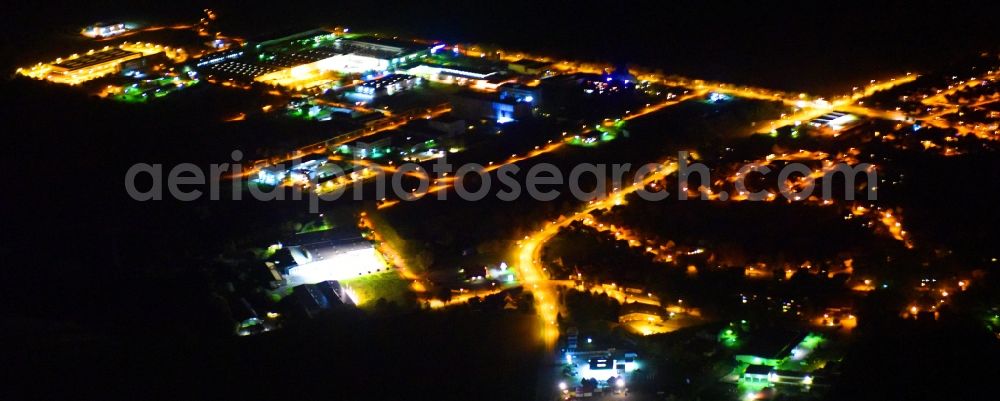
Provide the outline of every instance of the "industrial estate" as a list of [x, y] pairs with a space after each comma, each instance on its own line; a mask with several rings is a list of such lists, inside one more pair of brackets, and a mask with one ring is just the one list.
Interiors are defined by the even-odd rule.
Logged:
[[[64, 56], [17, 68], [15, 80], [31, 87], [60, 87], [123, 113], [164, 110], [181, 103], [200, 104], [215, 130], [241, 139], [220, 146], [239, 151], [240, 157], [218, 152], [212, 162], [241, 163], [241, 169], [223, 173], [223, 193], [322, 194], [357, 191], [361, 199], [324, 202], [310, 212], [301, 201], [253, 205], [255, 225], [233, 230], [226, 243], [196, 258], [211, 266], [200, 279], [224, 308], [229, 340], [267, 344], [268, 338], [302, 337], [323, 321], [336, 322], [347, 313], [368, 314], [370, 319], [399, 320], [401, 312], [524, 326], [523, 335], [504, 339], [537, 349], [541, 356], [518, 371], [531, 378], [522, 393], [539, 400], [610, 399], [823, 399], [848, 394], [865, 359], [866, 330], [930, 330], [960, 318], [1000, 344], [1000, 313], [995, 236], [978, 230], [976, 218], [961, 221], [924, 197], [913, 181], [953, 181], [965, 187], [974, 181], [929, 171], [928, 165], [995, 167], [1000, 129], [1000, 56], [987, 51], [944, 71], [915, 71], [872, 78], [837, 96], [770, 89], [669, 74], [651, 66], [573, 60], [483, 44], [455, 43], [330, 26], [241, 37], [216, 31], [217, 13], [206, 9], [199, 23], [170, 26], [117, 22], [88, 25]], [[508, 166], [519, 181], [544, 162], [569, 169], [584, 162], [660, 166], [633, 183], [604, 180], [604, 170], [583, 178], [582, 187], [606, 189], [606, 195], [583, 201], [560, 195], [544, 202], [530, 200], [463, 202], [453, 195], [502, 179]], [[388, 174], [401, 172], [404, 195], [376, 191]], [[476, 171], [437, 174], [433, 165], [476, 163]], [[654, 202], [637, 197], [639, 192], [667, 191], [677, 198]], [[987, 213], [976, 205], [943, 207]], [[775, 174], [789, 165], [798, 168], [792, 176]], [[428, 369], [437, 369], [433, 352], [425, 356]], [[791, 187], [795, 197], [782, 196], [779, 186]], [[239, 209], [228, 203], [203, 208]], [[358, 323], [374, 331], [383, 323]], [[209, 217], [202, 225], [226, 225]], [[995, 210], [981, 222], [996, 222]], [[706, 169], [685, 171], [693, 163]]]

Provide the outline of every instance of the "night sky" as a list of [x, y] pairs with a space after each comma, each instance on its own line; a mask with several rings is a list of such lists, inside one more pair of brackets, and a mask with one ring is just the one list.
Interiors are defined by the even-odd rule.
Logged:
[[359, 2], [337, 1], [271, 2], [257, 0], [232, 2], [182, 0], [155, 2], [103, 1], [14, 4], [8, 15], [16, 24], [5, 24], [4, 47], [14, 49], [14, 58], [44, 44], [42, 38], [55, 32], [71, 32], [92, 21], [121, 19], [144, 20], [156, 18], [186, 20], [196, 17], [203, 7], [212, 7], [220, 16], [220, 24], [229, 31], [252, 36], [271, 29], [335, 25], [451, 41], [494, 43], [507, 47], [570, 57], [638, 64], [688, 76], [823, 93], [839, 93], [867, 79], [945, 65], [959, 57], [1000, 46], [1000, 30], [996, 30], [997, 3], [969, 1], [802, 2], [656, 1], [626, 2], [562, 1], [401, 1]]

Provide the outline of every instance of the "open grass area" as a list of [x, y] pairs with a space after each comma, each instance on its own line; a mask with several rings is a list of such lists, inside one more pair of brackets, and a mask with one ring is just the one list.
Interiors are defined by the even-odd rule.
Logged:
[[410, 288], [410, 283], [400, 277], [397, 273], [391, 271], [377, 274], [363, 276], [342, 281], [342, 283], [351, 287], [357, 294], [359, 298], [360, 307], [365, 308], [373, 307], [380, 298], [390, 302], [394, 302], [398, 305], [408, 305], [415, 302], [415, 298]]

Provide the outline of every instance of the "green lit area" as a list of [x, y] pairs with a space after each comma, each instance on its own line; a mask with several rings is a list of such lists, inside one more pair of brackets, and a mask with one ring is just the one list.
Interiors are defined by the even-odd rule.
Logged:
[[[797, 344], [787, 346], [786, 350], [773, 357], [766, 357], [749, 354], [735, 355], [737, 365], [730, 373], [730, 377], [738, 378], [735, 383], [740, 394], [744, 394], [756, 396], [759, 392], [769, 387], [784, 386], [795, 386], [807, 391], [813, 384], [813, 375], [816, 370], [824, 367], [830, 359], [839, 359], [829, 352], [815, 352], [828, 340], [822, 335], [815, 333], [807, 333]], [[739, 325], [731, 324], [720, 331], [719, 340], [724, 344], [738, 342]], [[748, 338], [751, 334], [745, 334]]]
[[718, 341], [724, 346], [731, 349], [737, 349], [743, 344], [741, 337], [746, 333], [748, 325], [747, 320], [740, 320], [742, 321], [729, 323], [718, 333]]
[[177, 76], [172, 77], [164, 77], [148, 80], [144, 80], [122, 88], [120, 93], [113, 96], [115, 100], [131, 103], [145, 103], [152, 99], [165, 97], [174, 92], [197, 84], [201, 81], [197, 79], [188, 79]]
[[601, 144], [615, 140], [620, 136], [627, 136], [628, 132], [625, 128], [625, 120], [617, 119], [613, 121], [607, 120], [600, 124], [596, 124], [592, 133], [588, 135], [576, 135], [567, 142], [571, 145], [585, 147], [595, 147]]
[[336, 35], [329, 33], [331, 34], [320, 35], [304, 40], [300, 41], [300, 44], [314, 48], [325, 46], [330, 46], [334, 44], [337, 39]]
[[281, 286], [280, 288], [274, 291], [267, 292], [269, 296], [275, 303], [286, 297], [292, 294], [294, 288], [290, 286]]
[[805, 128], [806, 128], [804, 124], [800, 124], [771, 130], [768, 134], [771, 138], [787, 137], [793, 139], [797, 139], [803, 136]]
[[282, 244], [273, 244], [265, 248], [256, 248], [252, 250], [256, 258], [263, 260], [268, 259], [272, 257], [282, 248]]
[[262, 50], [282, 52], [293, 52], [327, 46], [331, 46], [340, 38], [349, 38], [355, 36], [354, 34], [345, 34], [339, 36], [335, 33], [318, 30], [311, 33], [315, 33], [310, 36], [294, 35], [291, 37], [286, 37], [264, 42], [256, 46], [256, 50]]
[[767, 358], [758, 356], [746, 355], [737, 355], [735, 358], [737, 361], [747, 365], [762, 365], [776, 367], [782, 364], [784, 361], [783, 359], [779, 359]]
[[814, 333], [809, 333], [804, 340], [800, 343], [798, 347], [804, 349], [810, 350], [814, 349], [825, 340], [821, 335]]
[[301, 228], [297, 232], [297, 234], [306, 234], [308, 233], [326, 231], [336, 227], [325, 217], [317, 220], [312, 221], [302, 224]]
[[997, 308], [993, 308], [984, 318], [985, 324], [988, 330], [999, 338], [1000, 338], [1000, 311], [997, 311]]
[[719, 341], [725, 346], [729, 348], [734, 348], [738, 347], [739, 341], [739, 337], [736, 332], [736, 331], [730, 328], [727, 328], [722, 331], [719, 336]]
[[436, 158], [443, 155], [443, 152], [440, 146], [435, 139], [429, 139], [422, 142], [416, 143], [408, 148], [400, 150], [404, 159], [404, 160], [411, 159], [412, 161], [416, 161]]

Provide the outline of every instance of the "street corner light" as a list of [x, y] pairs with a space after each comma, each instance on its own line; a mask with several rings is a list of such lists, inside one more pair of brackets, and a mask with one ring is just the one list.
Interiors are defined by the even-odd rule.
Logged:
[[616, 387], [620, 388], [624, 388], [625, 386], [625, 382], [623, 378], [618, 378], [615, 383]]
[[560, 382], [558, 385], [559, 389], [564, 391], [568, 389], [568, 386], [566, 382]]

